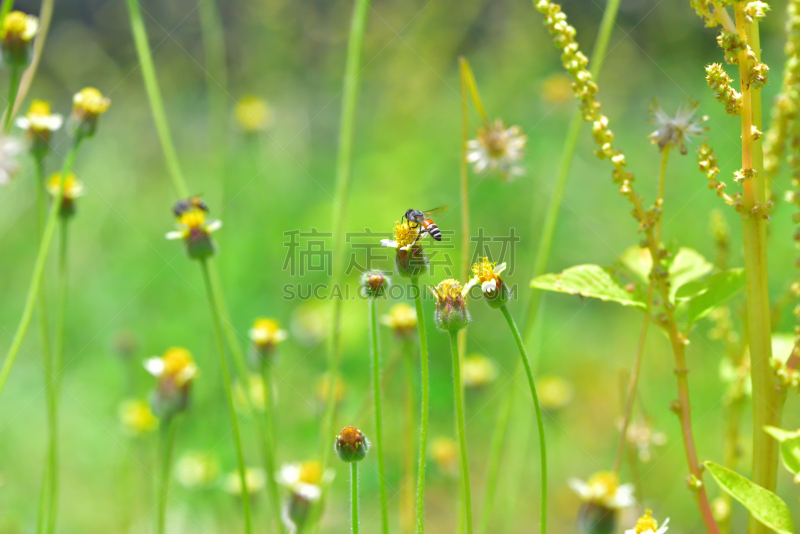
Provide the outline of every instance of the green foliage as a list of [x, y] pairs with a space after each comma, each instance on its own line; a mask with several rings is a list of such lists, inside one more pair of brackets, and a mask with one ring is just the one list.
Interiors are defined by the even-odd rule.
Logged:
[[688, 329], [698, 320], [706, 316], [718, 307], [722, 305], [744, 288], [745, 284], [745, 269], [731, 269], [713, 275], [702, 281], [689, 282], [678, 288], [675, 294], [676, 301], [687, 301], [685, 321]]
[[721, 488], [744, 506], [756, 520], [780, 534], [794, 534], [794, 527], [790, 511], [782, 499], [773, 493], [755, 484], [748, 479], [731, 470], [713, 462], [708, 461], [703, 464]]
[[800, 473], [800, 429], [793, 432], [774, 427], [766, 426], [763, 430], [776, 439], [780, 444], [781, 457], [784, 465], [788, 471], [797, 477]]
[[605, 268], [595, 265], [588, 264], [572, 267], [558, 274], [546, 274], [533, 279], [530, 287], [546, 290], [599, 299], [605, 301], [616, 302], [625, 306], [632, 306], [645, 311], [648, 306], [640, 292], [630, 291], [623, 286], [615, 275], [613, 268]]
[[[538, 277], [531, 282], [532, 287], [545, 290], [601, 299], [647, 311], [646, 293], [652, 262], [648, 251], [639, 247], [631, 247], [625, 251], [619, 259], [620, 269], [631, 277], [632, 284], [625, 286], [619, 278], [615, 268], [605, 268], [595, 265], [583, 265], [570, 268], [559, 274], [548, 274]], [[693, 249], [681, 248], [669, 264], [670, 293], [672, 301], [679, 306], [678, 315], [687, 330], [698, 320], [726, 302], [741, 290], [745, 283], [744, 269], [733, 269], [717, 273], [703, 280], [713, 269], [713, 265]]]

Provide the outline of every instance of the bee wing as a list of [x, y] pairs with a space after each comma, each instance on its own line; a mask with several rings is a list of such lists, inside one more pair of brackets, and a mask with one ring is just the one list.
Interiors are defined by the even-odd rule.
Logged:
[[449, 206], [439, 206], [441, 207], [434, 208], [430, 210], [423, 211], [424, 215], [427, 217], [433, 216], [434, 215], [441, 214], [449, 210]]

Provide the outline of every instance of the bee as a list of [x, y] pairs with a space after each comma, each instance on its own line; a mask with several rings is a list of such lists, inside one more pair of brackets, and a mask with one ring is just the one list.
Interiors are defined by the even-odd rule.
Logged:
[[206, 212], [210, 211], [207, 205], [199, 196], [195, 195], [187, 199], [183, 199], [176, 202], [173, 208], [173, 212], [176, 217], [180, 217], [185, 213], [193, 209], [198, 209]]
[[409, 222], [421, 228], [415, 242], [422, 238], [427, 232], [434, 240], [441, 241], [442, 237], [441, 231], [430, 217], [434, 215], [443, 213], [449, 209], [447, 205], [429, 210], [423, 211], [412, 209], [407, 210], [404, 216]]

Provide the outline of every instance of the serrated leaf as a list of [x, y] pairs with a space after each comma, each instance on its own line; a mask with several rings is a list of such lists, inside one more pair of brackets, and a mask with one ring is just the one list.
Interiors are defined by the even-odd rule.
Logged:
[[687, 312], [687, 321], [689, 325], [706, 316], [712, 311], [726, 302], [744, 288], [746, 275], [744, 269], [732, 269], [715, 274], [701, 282], [691, 282], [680, 288], [676, 294], [676, 298], [683, 298], [683, 295], [694, 293], [694, 296], [690, 297]]
[[765, 426], [763, 430], [776, 439], [780, 444], [780, 449], [782, 461], [787, 470], [796, 476], [800, 474], [800, 430], [793, 432], [774, 427]]
[[757, 485], [748, 479], [731, 470], [713, 462], [708, 461], [703, 464], [721, 488], [744, 506], [750, 513], [752, 517], [779, 534], [794, 534], [794, 526], [790, 512], [784, 501], [773, 493]]
[[642, 296], [625, 289], [614, 275], [613, 270], [589, 264], [572, 267], [558, 274], [546, 274], [538, 277], [531, 281], [531, 287], [539, 289], [564, 293], [614, 302], [627, 306], [631, 306], [644, 310], [648, 307]]

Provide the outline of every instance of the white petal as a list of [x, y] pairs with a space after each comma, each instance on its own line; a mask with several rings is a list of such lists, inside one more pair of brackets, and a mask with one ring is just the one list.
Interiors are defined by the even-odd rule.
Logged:
[[182, 231], [171, 231], [166, 234], [166, 239], [171, 240], [183, 239], [184, 237], [184, 232]]
[[494, 273], [498, 275], [505, 271], [507, 266], [508, 265], [504, 262], [496, 266], [494, 270]]
[[219, 220], [212, 220], [205, 225], [205, 228], [206, 232], [213, 232], [221, 228], [223, 223]]
[[275, 342], [281, 342], [287, 339], [288, 337], [288, 333], [286, 330], [280, 329], [282, 330], [279, 330], [275, 333], [274, 338]]
[[164, 371], [164, 361], [159, 357], [153, 357], [148, 359], [144, 363], [144, 368], [152, 375], [156, 377], [160, 377]]
[[396, 241], [388, 239], [384, 239], [382, 240], [381, 241], [381, 245], [386, 247], [393, 248], [398, 248], [398, 244]]
[[462, 290], [462, 295], [467, 295], [470, 289], [476, 285], [478, 280], [477, 278], [472, 278], [465, 284]]
[[294, 489], [295, 493], [310, 501], [314, 501], [318, 500], [321, 496], [322, 491], [319, 486], [308, 484], [302, 483], [297, 485]]
[[591, 494], [590, 488], [587, 483], [582, 480], [576, 478], [572, 478], [568, 480], [568, 486], [576, 493], [582, 498], [587, 499]]
[[298, 483], [300, 475], [300, 466], [297, 464], [284, 464], [276, 475], [275, 477], [277, 482], [286, 486], [293, 486]]
[[482, 284], [481, 287], [482, 292], [485, 293], [493, 294], [497, 289], [496, 281], [493, 279], [488, 281], [487, 281]]
[[18, 127], [25, 130], [28, 130], [30, 126], [30, 122], [27, 117], [20, 117], [16, 119], [15, 124]]
[[634, 488], [632, 484], [624, 484], [618, 488], [615, 494], [609, 502], [610, 506], [614, 508], [625, 508], [631, 506], [635, 503], [633, 496], [633, 492]]

